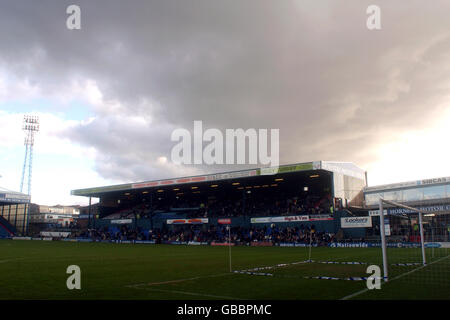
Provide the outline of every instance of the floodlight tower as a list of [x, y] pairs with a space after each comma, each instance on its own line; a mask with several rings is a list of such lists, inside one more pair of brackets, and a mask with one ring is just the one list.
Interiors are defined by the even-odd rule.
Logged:
[[32, 166], [33, 156], [34, 136], [39, 130], [39, 116], [33, 116], [25, 115], [23, 121], [23, 126], [22, 128], [25, 133], [25, 138], [24, 142], [25, 148], [25, 157], [23, 167], [21, 182], [20, 188], [20, 192], [23, 192], [23, 187], [24, 183], [27, 164], [28, 162], [28, 185], [27, 194], [31, 195]]

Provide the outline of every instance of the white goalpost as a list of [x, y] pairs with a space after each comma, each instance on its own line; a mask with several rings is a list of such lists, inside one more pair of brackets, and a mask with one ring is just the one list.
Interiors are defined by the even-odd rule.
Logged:
[[229, 270], [230, 274], [232, 272], [232, 268], [231, 253], [231, 225], [229, 225], [227, 226], [228, 232], [228, 240], [229, 262]]
[[[383, 264], [384, 280], [387, 282], [389, 278], [389, 267], [387, 255], [386, 232], [385, 219], [384, 208], [383, 203], [396, 207], [398, 207], [417, 213], [418, 215], [418, 219], [420, 234], [420, 238], [422, 258], [422, 263], [424, 267], [427, 264], [425, 250], [425, 244], [422, 212], [416, 208], [392, 201], [379, 198], [380, 227], [380, 233], [382, 252]], [[386, 216], [388, 215], [386, 211]]]

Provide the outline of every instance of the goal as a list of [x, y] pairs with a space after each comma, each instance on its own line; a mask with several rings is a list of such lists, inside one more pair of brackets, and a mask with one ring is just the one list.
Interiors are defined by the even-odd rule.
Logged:
[[434, 289], [450, 289], [450, 214], [436, 210], [432, 212], [425, 210], [425, 207], [412, 207], [396, 202], [379, 198], [379, 225], [383, 264], [384, 281], [403, 281], [408, 287], [417, 286], [430, 286]]

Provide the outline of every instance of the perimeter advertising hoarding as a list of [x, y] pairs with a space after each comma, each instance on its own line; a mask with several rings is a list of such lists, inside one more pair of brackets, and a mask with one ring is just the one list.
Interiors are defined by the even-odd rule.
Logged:
[[372, 220], [370, 216], [366, 216], [362, 217], [345, 217], [341, 218], [341, 227], [344, 228], [357, 228], [368, 227], [372, 227]]
[[207, 224], [209, 220], [207, 219], [209, 218], [196, 218], [194, 219], [167, 219], [167, 224]]
[[309, 222], [310, 221], [318, 221], [333, 220], [334, 218], [330, 215], [324, 215], [318, 214], [320, 215], [316, 215], [310, 216]]
[[231, 224], [231, 219], [227, 218], [223, 218], [225, 219], [218, 219], [218, 224], [227, 224], [227, 225]]
[[116, 220], [111, 220], [111, 224], [129, 224], [133, 222], [133, 220], [131, 219], [118, 219]]
[[309, 221], [309, 216], [305, 215], [301, 215], [303, 216], [292, 216], [272, 217], [267, 217], [251, 218], [251, 223], [277, 223], [298, 222], [305, 222]]
[[64, 238], [68, 237], [71, 233], [72, 232], [53, 232], [41, 231], [40, 234], [41, 236], [46, 237], [52, 238], [53, 237], [64, 237]]

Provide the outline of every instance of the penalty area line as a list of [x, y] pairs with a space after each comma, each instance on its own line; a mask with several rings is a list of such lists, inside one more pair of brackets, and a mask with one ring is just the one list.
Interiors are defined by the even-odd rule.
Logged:
[[[386, 284], [399, 279], [403, 277], [413, 273], [433, 264], [441, 261], [447, 259], [450, 255], [448, 255], [444, 257], [430, 263], [426, 265], [422, 265], [422, 266], [405, 273], [401, 274], [398, 276], [393, 278], [387, 282], [381, 282], [380, 285]], [[364, 289], [344, 297], [339, 300], [347, 300], [355, 297], [368, 291], [370, 290], [367, 288]]]
[[10, 259], [0, 260], [0, 264], [10, 262], [23, 260], [26, 258], [14, 258]]
[[242, 300], [244, 299], [234, 297], [215, 295], [203, 293], [190, 292], [186, 291], [172, 290], [168, 290], [152, 288], [143, 288], [135, 287], [135, 289], [137, 289], [149, 291], [160, 292], [176, 294], [180, 294], [194, 296], [200, 296], [213, 298], [231, 300]]
[[151, 286], [168, 284], [184, 282], [189, 281], [193, 281], [195, 280], [208, 278], [219, 277], [230, 275], [234, 274], [232, 273], [220, 273], [222, 274], [217, 274], [205, 276], [200, 276], [182, 279], [169, 280], [167, 281], [148, 283], [143, 283], [131, 285], [127, 285], [126, 287], [135, 288], [142, 286]]

